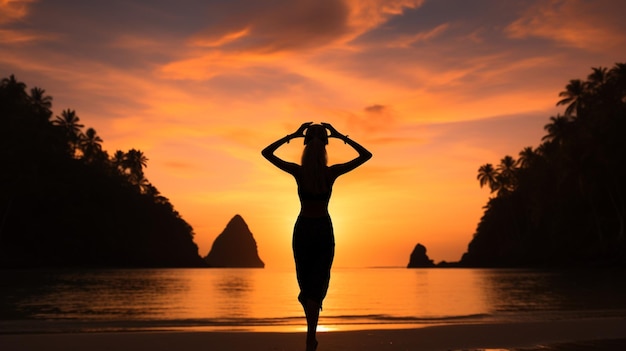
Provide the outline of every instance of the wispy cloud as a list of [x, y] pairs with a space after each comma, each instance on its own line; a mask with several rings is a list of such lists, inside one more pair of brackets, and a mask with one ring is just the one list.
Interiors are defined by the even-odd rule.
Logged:
[[513, 38], [540, 37], [555, 41], [559, 45], [568, 46], [593, 51], [602, 51], [626, 45], [623, 34], [626, 29], [626, 24], [622, 15], [626, 12], [626, 3], [607, 0], [594, 1], [574, 0], [551, 0], [538, 3], [524, 11], [521, 17], [506, 28], [508, 34]]
[[427, 31], [409, 35], [404, 35], [392, 40], [389, 44], [390, 47], [394, 47], [407, 48], [418, 43], [430, 40], [440, 35], [446, 31], [449, 27], [448, 22], [443, 24], [439, 25], [434, 28]]
[[25, 30], [4, 29], [0, 29], [0, 42], [11, 45], [20, 44], [26, 44], [36, 42], [53, 40], [57, 38], [53, 35]]
[[10, 23], [24, 19], [27, 15], [30, 9], [30, 5], [37, 0], [0, 0], [0, 25]]

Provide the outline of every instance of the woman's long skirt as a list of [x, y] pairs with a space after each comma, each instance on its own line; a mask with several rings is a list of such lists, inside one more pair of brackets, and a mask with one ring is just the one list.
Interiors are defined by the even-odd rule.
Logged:
[[319, 303], [320, 308], [328, 290], [330, 277], [330, 272], [334, 256], [334, 248], [335, 246], [333, 229], [330, 217], [313, 218], [303, 217], [298, 217], [294, 229], [292, 245], [293, 249], [296, 268], [297, 279], [300, 289], [298, 300], [304, 304], [308, 298]]

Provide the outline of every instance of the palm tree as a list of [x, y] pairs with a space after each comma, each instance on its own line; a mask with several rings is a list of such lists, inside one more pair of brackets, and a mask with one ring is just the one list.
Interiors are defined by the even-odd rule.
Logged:
[[16, 80], [15, 76], [13, 74], [8, 78], [3, 78], [1, 84], [2, 88], [3, 88], [8, 92], [15, 95], [15, 96], [19, 96], [26, 97], [26, 84], [22, 82]]
[[147, 162], [148, 160], [140, 150], [132, 149], [125, 154], [124, 161], [124, 168], [127, 173], [128, 171], [129, 178], [131, 182], [136, 185], [141, 186], [144, 179], [143, 167], [147, 167]]
[[479, 166], [477, 179], [479, 180], [480, 186], [481, 188], [486, 185], [489, 186], [492, 193], [498, 190], [500, 186], [498, 182], [498, 173], [490, 163]]
[[129, 168], [134, 169], [142, 170], [145, 167], [147, 167], [147, 162], [149, 160], [145, 156], [142, 151], [134, 149], [130, 149], [126, 154], [126, 161]]
[[617, 77], [621, 77], [622, 80], [626, 79], [626, 63], [616, 63], [614, 67], [609, 71], [609, 75], [611, 79], [613, 79]]
[[15, 87], [16, 89], [25, 91], [26, 87], [26, 84], [22, 82], [17, 81], [14, 75], [12, 74], [7, 78], [3, 78], [1, 83], [3, 87]]
[[117, 150], [113, 156], [111, 160], [113, 167], [121, 174], [125, 173], [124, 172], [125, 166], [125, 157], [126, 157], [124, 152], [120, 150]]
[[45, 90], [37, 87], [35, 87], [30, 90], [30, 100], [34, 105], [40, 115], [47, 121], [52, 114], [51, 108], [52, 106], [52, 97], [48, 95], [45, 95]]
[[81, 129], [85, 126], [78, 123], [80, 119], [76, 114], [74, 110], [67, 109], [62, 112], [61, 116], [57, 116], [53, 123], [63, 129], [69, 146], [71, 155], [74, 156], [76, 148], [79, 142], [81, 133]]
[[608, 69], [603, 67], [598, 67], [596, 68], [592, 68], [592, 73], [588, 75], [587, 80], [587, 89], [595, 92], [604, 85], [607, 81], [609, 77], [608, 73]]
[[558, 94], [564, 98], [557, 102], [557, 106], [563, 105], [567, 105], [565, 112], [565, 116], [572, 116], [575, 111], [577, 116], [580, 109], [583, 105], [583, 99], [586, 93], [587, 88], [585, 83], [578, 79], [570, 80], [570, 83], [566, 86], [566, 90]]
[[97, 134], [94, 128], [88, 128], [85, 134], [81, 134], [80, 145], [81, 150], [83, 154], [83, 158], [88, 162], [93, 162], [102, 151], [101, 144], [103, 141]]
[[526, 168], [530, 167], [533, 163], [537, 156], [536, 152], [535, 152], [531, 146], [528, 146], [524, 148], [519, 152], [519, 157], [517, 161], [517, 165], [522, 168]]
[[74, 110], [67, 109], [62, 112], [61, 116], [57, 116], [53, 123], [64, 128], [68, 133], [68, 134], [79, 135], [80, 132], [84, 125], [77, 123], [81, 120], [76, 114]]
[[617, 63], [609, 72], [609, 77], [608, 79], [611, 84], [617, 95], [617, 101], [621, 101], [622, 103], [626, 103], [626, 63]]
[[498, 173], [498, 180], [501, 185], [498, 194], [499, 196], [501, 193], [510, 193], [515, 189], [517, 181], [516, 171], [517, 171], [516, 165], [517, 163], [515, 159], [512, 156], [506, 155], [501, 161], [496, 170]]
[[17, 80], [13, 74], [8, 78], [3, 78], [0, 84], [0, 99], [10, 102], [14, 106], [21, 106], [28, 102], [28, 96], [26, 93], [26, 84]]
[[544, 129], [549, 133], [543, 137], [542, 136], [542, 140], [547, 141], [551, 141], [560, 144], [566, 139], [568, 135], [571, 128], [571, 121], [569, 117], [561, 115], [560, 115], [550, 117], [551, 123], [545, 125]]

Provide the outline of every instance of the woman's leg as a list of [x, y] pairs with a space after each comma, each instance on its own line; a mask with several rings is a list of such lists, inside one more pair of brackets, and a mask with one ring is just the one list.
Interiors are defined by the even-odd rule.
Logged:
[[334, 253], [334, 239], [332, 225], [329, 218], [310, 219], [306, 218], [298, 218], [294, 229], [293, 246], [297, 278], [300, 289], [298, 299], [303, 307], [307, 323], [307, 335], [306, 339], [307, 351], [314, 351], [317, 346], [316, 333], [322, 301], [326, 295], [330, 278], [330, 274]]
[[320, 305], [315, 301], [307, 298], [305, 302], [301, 302], [303, 306], [307, 322], [307, 337], [306, 339], [307, 351], [314, 351], [317, 347], [316, 333], [319, 317]]

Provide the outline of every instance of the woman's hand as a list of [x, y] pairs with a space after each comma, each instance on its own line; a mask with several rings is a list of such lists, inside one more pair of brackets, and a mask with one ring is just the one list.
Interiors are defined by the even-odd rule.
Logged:
[[324, 122], [320, 123], [328, 130], [330, 131], [330, 133], [329, 137], [332, 137], [341, 139], [345, 138], [345, 136], [337, 131], [331, 124]]
[[291, 136], [292, 138], [303, 137], [305, 136], [304, 131], [314, 122], [305, 122], [298, 128], [296, 132], [294, 132]]

